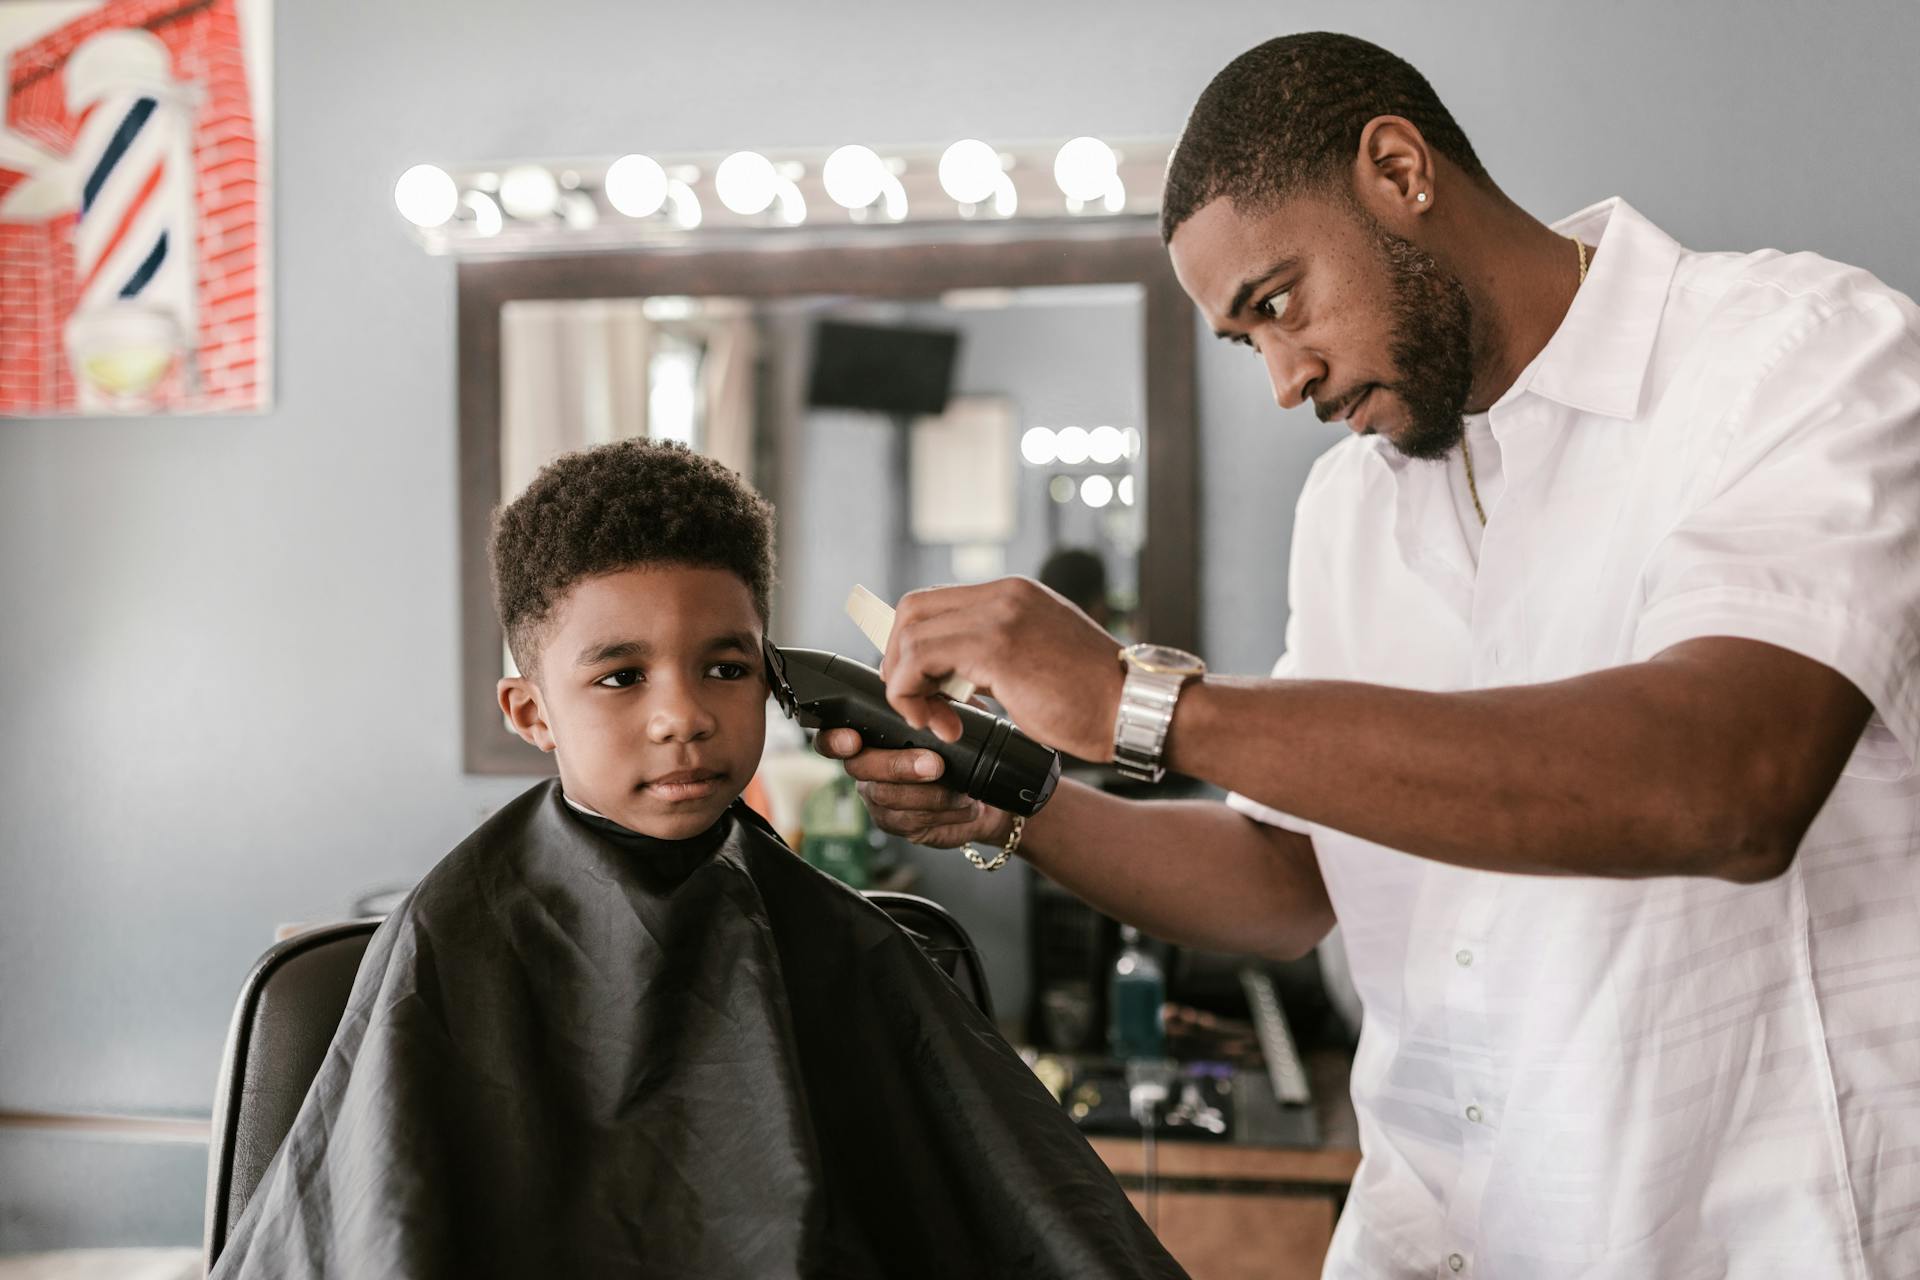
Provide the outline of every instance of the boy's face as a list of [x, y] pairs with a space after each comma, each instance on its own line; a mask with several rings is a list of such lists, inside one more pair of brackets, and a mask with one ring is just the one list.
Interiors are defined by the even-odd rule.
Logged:
[[500, 681], [499, 705], [522, 738], [540, 749], [554, 752], [567, 796], [631, 830], [667, 840], [691, 837], [710, 827], [750, 780], [763, 751], [768, 684], [761, 649], [762, 626], [746, 583], [725, 570], [653, 565], [578, 581], [556, 607], [540, 649], [537, 681], [523, 676]]

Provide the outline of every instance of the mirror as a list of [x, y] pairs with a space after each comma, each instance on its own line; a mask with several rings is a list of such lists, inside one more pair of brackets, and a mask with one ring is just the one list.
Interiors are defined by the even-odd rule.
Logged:
[[502, 311], [501, 503], [512, 501], [545, 463], [561, 452], [632, 436], [679, 440], [741, 472], [776, 504], [782, 562], [776, 609], [778, 635], [789, 643], [864, 652], [839, 603], [856, 581], [891, 601], [920, 586], [979, 581], [1014, 573], [1043, 578], [1125, 639], [1137, 598], [1145, 480], [1139, 286], [1115, 284], [953, 292], [938, 299], [892, 301], [826, 296], [773, 299], [668, 297], [511, 302]]
[[[550, 762], [506, 731], [493, 704], [493, 683], [511, 666], [490, 609], [485, 568], [487, 513], [515, 496], [556, 453], [637, 435], [679, 440], [741, 472], [776, 505], [780, 571], [773, 630], [780, 642], [871, 654], [841, 606], [856, 581], [891, 600], [916, 587], [1024, 574], [1053, 584], [1119, 636], [1193, 645], [1191, 320], [1155, 236], [1043, 246], [922, 246], [906, 260], [890, 247], [840, 251], [846, 274], [821, 270], [823, 254], [759, 254], [785, 270], [752, 272], [754, 255], [627, 255], [472, 264], [462, 267], [463, 552], [468, 636], [466, 761], [471, 772], [550, 772]], [[606, 268], [619, 263], [639, 270], [616, 282]]]

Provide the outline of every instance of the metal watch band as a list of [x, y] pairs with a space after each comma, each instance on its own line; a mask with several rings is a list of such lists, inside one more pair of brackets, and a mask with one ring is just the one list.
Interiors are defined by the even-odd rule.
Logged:
[[1137, 781], [1156, 782], [1165, 774], [1162, 757], [1175, 706], [1188, 677], [1180, 674], [1148, 671], [1130, 667], [1124, 684], [1115, 726], [1114, 766], [1123, 776]]

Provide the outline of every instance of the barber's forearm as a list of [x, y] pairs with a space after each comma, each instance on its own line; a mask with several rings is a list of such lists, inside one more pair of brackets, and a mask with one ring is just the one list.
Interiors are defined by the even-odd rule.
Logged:
[[1103, 912], [1166, 941], [1224, 951], [1290, 957], [1306, 953], [1333, 925], [1333, 914], [1307, 837], [1263, 826], [1215, 801], [1131, 802], [1071, 781], [1063, 781], [1046, 808], [1028, 823], [1021, 852], [1043, 874]]
[[1735, 749], [1744, 726], [1650, 663], [1551, 684], [1440, 694], [1345, 682], [1209, 679], [1183, 694], [1167, 748], [1171, 768], [1244, 793], [1280, 810], [1404, 851], [1459, 865], [1510, 872], [1631, 877], [1695, 873], [1745, 881], [1776, 873], [1782, 865], [1777, 833], [1790, 823], [1767, 811], [1767, 780]]

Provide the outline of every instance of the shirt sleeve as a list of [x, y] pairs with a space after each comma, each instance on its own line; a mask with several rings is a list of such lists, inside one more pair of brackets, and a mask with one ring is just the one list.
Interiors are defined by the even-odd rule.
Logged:
[[[1306, 579], [1313, 557], [1307, 546], [1314, 527], [1306, 513], [1326, 461], [1324, 457], [1310, 474], [1296, 511], [1289, 553], [1288, 594], [1289, 614], [1285, 629], [1284, 651], [1270, 672], [1273, 679], [1299, 678], [1301, 673], [1303, 629], [1301, 605], [1312, 600], [1313, 592]], [[1312, 834], [1312, 824], [1262, 804], [1238, 792], [1231, 792], [1225, 800], [1229, 807], [1262, 823], [1306, 835]]]
[[1848, 771], [1903, 777], [1920, 757], [1920, 634], [1920, 329], [1912, 303], [1891, 293], [1877, 292], [1815, 309], [1725, 421], [1716, 475], [1700, 501], [1655, 548], [1643, 573], [1644, 606], [1633, 635], [1633, 657], [1643, 660], [1687, 639], [1726, 635], [1769, 643], [1819, 661], [1853, 682], [1878, 713]]

